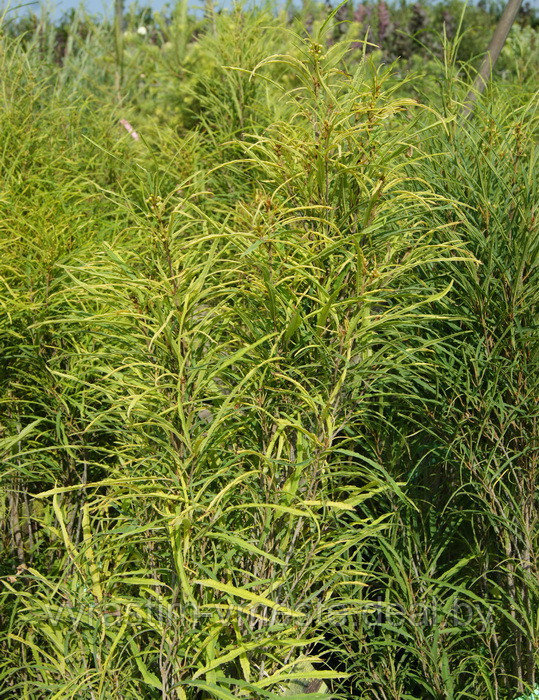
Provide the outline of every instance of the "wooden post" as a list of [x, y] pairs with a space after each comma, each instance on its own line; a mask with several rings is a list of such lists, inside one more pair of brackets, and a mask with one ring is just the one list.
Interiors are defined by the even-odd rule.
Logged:
[[495, 63], [499, 56], [522, 3], [522, 0], [509, 0], [505, 8], [493, 35], [473, 86], [466, 99], [463, 111], [463, 115], [466, 119], [472, 113], [476, 101], [479, 95], [483, 92], [490, 77]]
[[124, 0], [115, 0], [115, 13], [114, 20], [115, 42], [116, 64], [115, 83], [115, 87], [118, 101], [121, 102], [121, 89], [123, 78], [123, 20]]

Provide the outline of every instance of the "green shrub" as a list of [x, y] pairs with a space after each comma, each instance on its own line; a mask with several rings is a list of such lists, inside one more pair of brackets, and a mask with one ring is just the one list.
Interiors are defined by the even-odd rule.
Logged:
[[537, 656], [537, 332], [537, 246], [533, 74], [510, 42], [503, 74], [478, 102], [472, 121], [459, 118], [472, 70], [459, 64], [460, 35], [442, 47], [446, 58], [420, 80], [384, 63], [384, 54], [336, 38], [335, 23], [345, 15], [318, 13], [307, 33], [269, 10], [225, 13], [194, 22], [182, 3], [169, 23], [161, 15], [127, 14], [119, 87], [111, 27], [77, 15], [66, 26], [61, 61], [53, 49], [56, 27], [44, 21], [25, 36], [1, 35], [0, 278], [4, 289], [0, 322], [0, 538], [4, 554], [0, 570], [0, 698], [268, 698], [315, 689], [337, 698], [513, 698], [534, 688]]

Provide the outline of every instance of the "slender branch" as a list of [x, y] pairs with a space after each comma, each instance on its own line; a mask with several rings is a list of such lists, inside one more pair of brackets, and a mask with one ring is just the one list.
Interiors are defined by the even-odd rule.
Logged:
[[491, 75], [494, 66], [499, 56], [522, 3], [522, 0], [509, 0], [494, 32], [486, 53], [473, 86], [466, 99], [463, 111], [463, 116], [467, 117], [471, 115], [478, 97], [482, 94]]
[[115, 12], [114, 21], [115, 43], [116, 64], [115, 83], [115, 87], [118, 101], [121, 101], [121, 87], [123, 79], [123, 38], [122, 34], [123, 30], [123, 22], [124, 0], [115, 0]]

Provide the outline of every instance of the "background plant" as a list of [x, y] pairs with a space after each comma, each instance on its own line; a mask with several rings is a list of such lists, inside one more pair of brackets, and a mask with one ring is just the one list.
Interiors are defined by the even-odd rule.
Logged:
[[[172, 698], [276, 697], [287, 691], [301, 697], [296, 680], [335, 697], [512, 698], [536, 684], [537, 634], [536, 371], [536, 109], [533, 58], [510, 43], [502, 70], [466, 125], [458, 120], [475, 64], [462, 64], [463, 34], [439, 43], [421, 79], [387, 63], [390, 49], [362, 45], [357, 16], [343, 32], [338, 25], [352, 10], [306, 7], [293, 19], [271, 10], [225, 13], [196, 20], [181, 3], [171, 15], [126, 12], [123, 77], [118, 101], [111, 26], [78, 13], [59, 30], [45, 15], [35, 25], [6, 24], [2, 40], [2, 319], [0, 327], [2, 541], [0, 693], [5, 697]], [[379, 6], [365, 15], [382, 18], [388, 38], [400, 15]], [[127, 118], [141, 137], [135, 139], [118, 121]]]

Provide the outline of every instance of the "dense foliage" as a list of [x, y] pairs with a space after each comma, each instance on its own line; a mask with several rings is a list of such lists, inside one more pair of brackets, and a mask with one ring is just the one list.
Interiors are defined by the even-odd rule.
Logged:
[[44, 14], [14, 21], [6, 13], [0, 33], [0, 548], [0, 698], [108, 699], [333, 698], [515, 700], [536, 688], [539, 631], [537, 468], [538, 335], [537, 34], [533, 13], [526, 7], [513, 29], [491, 82], [468, 120], [461, 109], [499, 8], [417, 5], [391, 8], [375, 5], [217, 11], [208, 2], [202, 19], [180, 2], [168, 15], [130, 10], [122, 27], [76, 12], [57, 25]]

